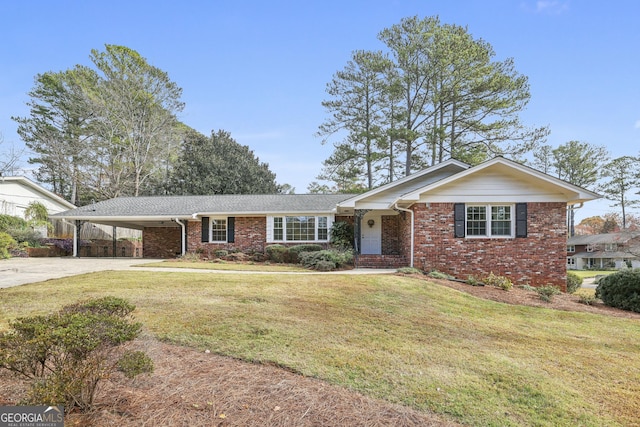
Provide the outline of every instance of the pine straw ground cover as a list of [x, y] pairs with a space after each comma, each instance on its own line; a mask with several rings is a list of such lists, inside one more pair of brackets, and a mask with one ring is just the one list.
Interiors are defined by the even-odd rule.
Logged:
[[[115, 376], [100, 389], [100, 404], [89, 417], [71, 414], [68, 425], [431, 425], [470, 425], [595, 426], [634, 425], [640, 417], [640, 319], [552, 309], [562, 297], [540, 307], [520, 306], [516, 300], [533, 301], [520, 290], [504, 291], [458, 284], [397, 276], [297, 275], [207, 275], [188, 273], [105, 272], [1, 290], [0, 329], [15, 316], [49, 312], [78, 299], [109, 295], [124, 296], [137, 305], [136, 318], [144, 323], [147, 336], [134, 344], [152, 354], [157, 372], [131, 381]], [[19, 395], [17, 385], [4, 374], [0, 382], [0, 404], [15, 402]], [[467, 292], [514, 296], [510, 305], [471, 295]]]

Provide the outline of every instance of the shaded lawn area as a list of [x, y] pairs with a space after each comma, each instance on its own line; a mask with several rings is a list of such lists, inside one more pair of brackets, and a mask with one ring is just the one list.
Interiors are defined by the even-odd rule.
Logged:
[[126, 297], [137, 305], [136, 318], [144, 324], [147, 331], [160, 339], [250, 361], [274, 364], [376, 397], [425, 411], [433, 411], [469, 425], [504, 426], [587, 426], [632, 425], [640, 418], [640, 324], [637, 320], [503, 304], [481, 299], [440, 285], [401, 276], [295, 275], [204, 275], [184, 273], [128, 272], [103, 272], [1, 290], [0, 328], [15, 316], [49, 312], [79, 299], [108, 295]]

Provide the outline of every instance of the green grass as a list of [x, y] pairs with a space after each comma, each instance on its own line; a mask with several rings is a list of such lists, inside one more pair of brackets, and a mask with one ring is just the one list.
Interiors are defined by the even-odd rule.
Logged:
[[198, 261], [200, 262], [186, 261], [179, 261], [172, 260], [168, 261], [162, 261], [151, 263], [140, 264], [139, 267], [151, 267], [174, 268], [197, 269], [232, 271], [291, 272], [302, 272], [313, 273], [315, 272], [297, 265], [285, 264], [268, 264], [260, 263], [256, 264], [220, 261], [214, 262]]
[[615, 273], [617, 271], [611, 270], [602, 270], [604, 271], [596, 270], [568, 270], [568, 272], [570, 272], [574, 273], [583, 279], [595, 277], [601, 275], [607, 275]]
[[136, 318], [144, 323], [147, 332], [168, 341], [252, 361], [272, 363], [370, 395], [423, 410], [438, 412], [465, 424], [488, 426], [599, 426], [632, 425], [640, 418], [640, 324], [637, 320], [508, 305], [479, 299], [449, 288], [406, 277], [381, 275], [361, 276], [335, 275], [206, 275], [187, 273], [122, 272], [99, 273], [0, 290], [0, 328], [17, 316], [48, 312], [79, 299], [107, 295], [127, 297], [137, 305]]

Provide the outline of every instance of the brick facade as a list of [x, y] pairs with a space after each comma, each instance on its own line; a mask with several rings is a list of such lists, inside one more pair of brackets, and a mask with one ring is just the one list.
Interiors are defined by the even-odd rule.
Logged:
[[212, 252], [219, 250], [240, 251], [248, 253], [264, 252], [266, 244], [266, 217], [236, 217], [234, 229], [234, 243], [202, 243], [202, 221], [189, 221], [188, 225], [187, 252], [201, 252], [207, 256]]
[[[467, 279], [470, 275], [478, 279], [491, 273], [508, 277], [516, 284], [528, 284], [533, 286], [554, 285], [566, 291], [566, 248], [565, 203], [528, 203], [527, 237], [506, 239], [454, 238], [454, 226], [453, 203], [422, 203], [413, 205], [415, 220], [414, 266], [427, 271], [438, 270], [460, 279]], [[402, 231], [403, 254], [409, 255], [410, 235], [409, 214], [400, 219]]]
[[181, 233], [182, 231], [180, 227], [148, 227], [143, 230], [143, 256], [146, 258], [162, 258], [160, 259], [174, 258], [181, 255]]
[[384, 215], [380, 218], [382, 222], [381, 227], [381, 247], [382, 255], [400, 255], [401, 251], [400, 238], [400, 220], [399, 215]]

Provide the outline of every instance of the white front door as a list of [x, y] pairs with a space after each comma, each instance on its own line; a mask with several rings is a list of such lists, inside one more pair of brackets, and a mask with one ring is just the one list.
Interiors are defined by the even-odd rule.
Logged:
[[374, 212], [368, 212], [363, 218], [361, 224], [361, 254], [381, 254], [381, 215]]

